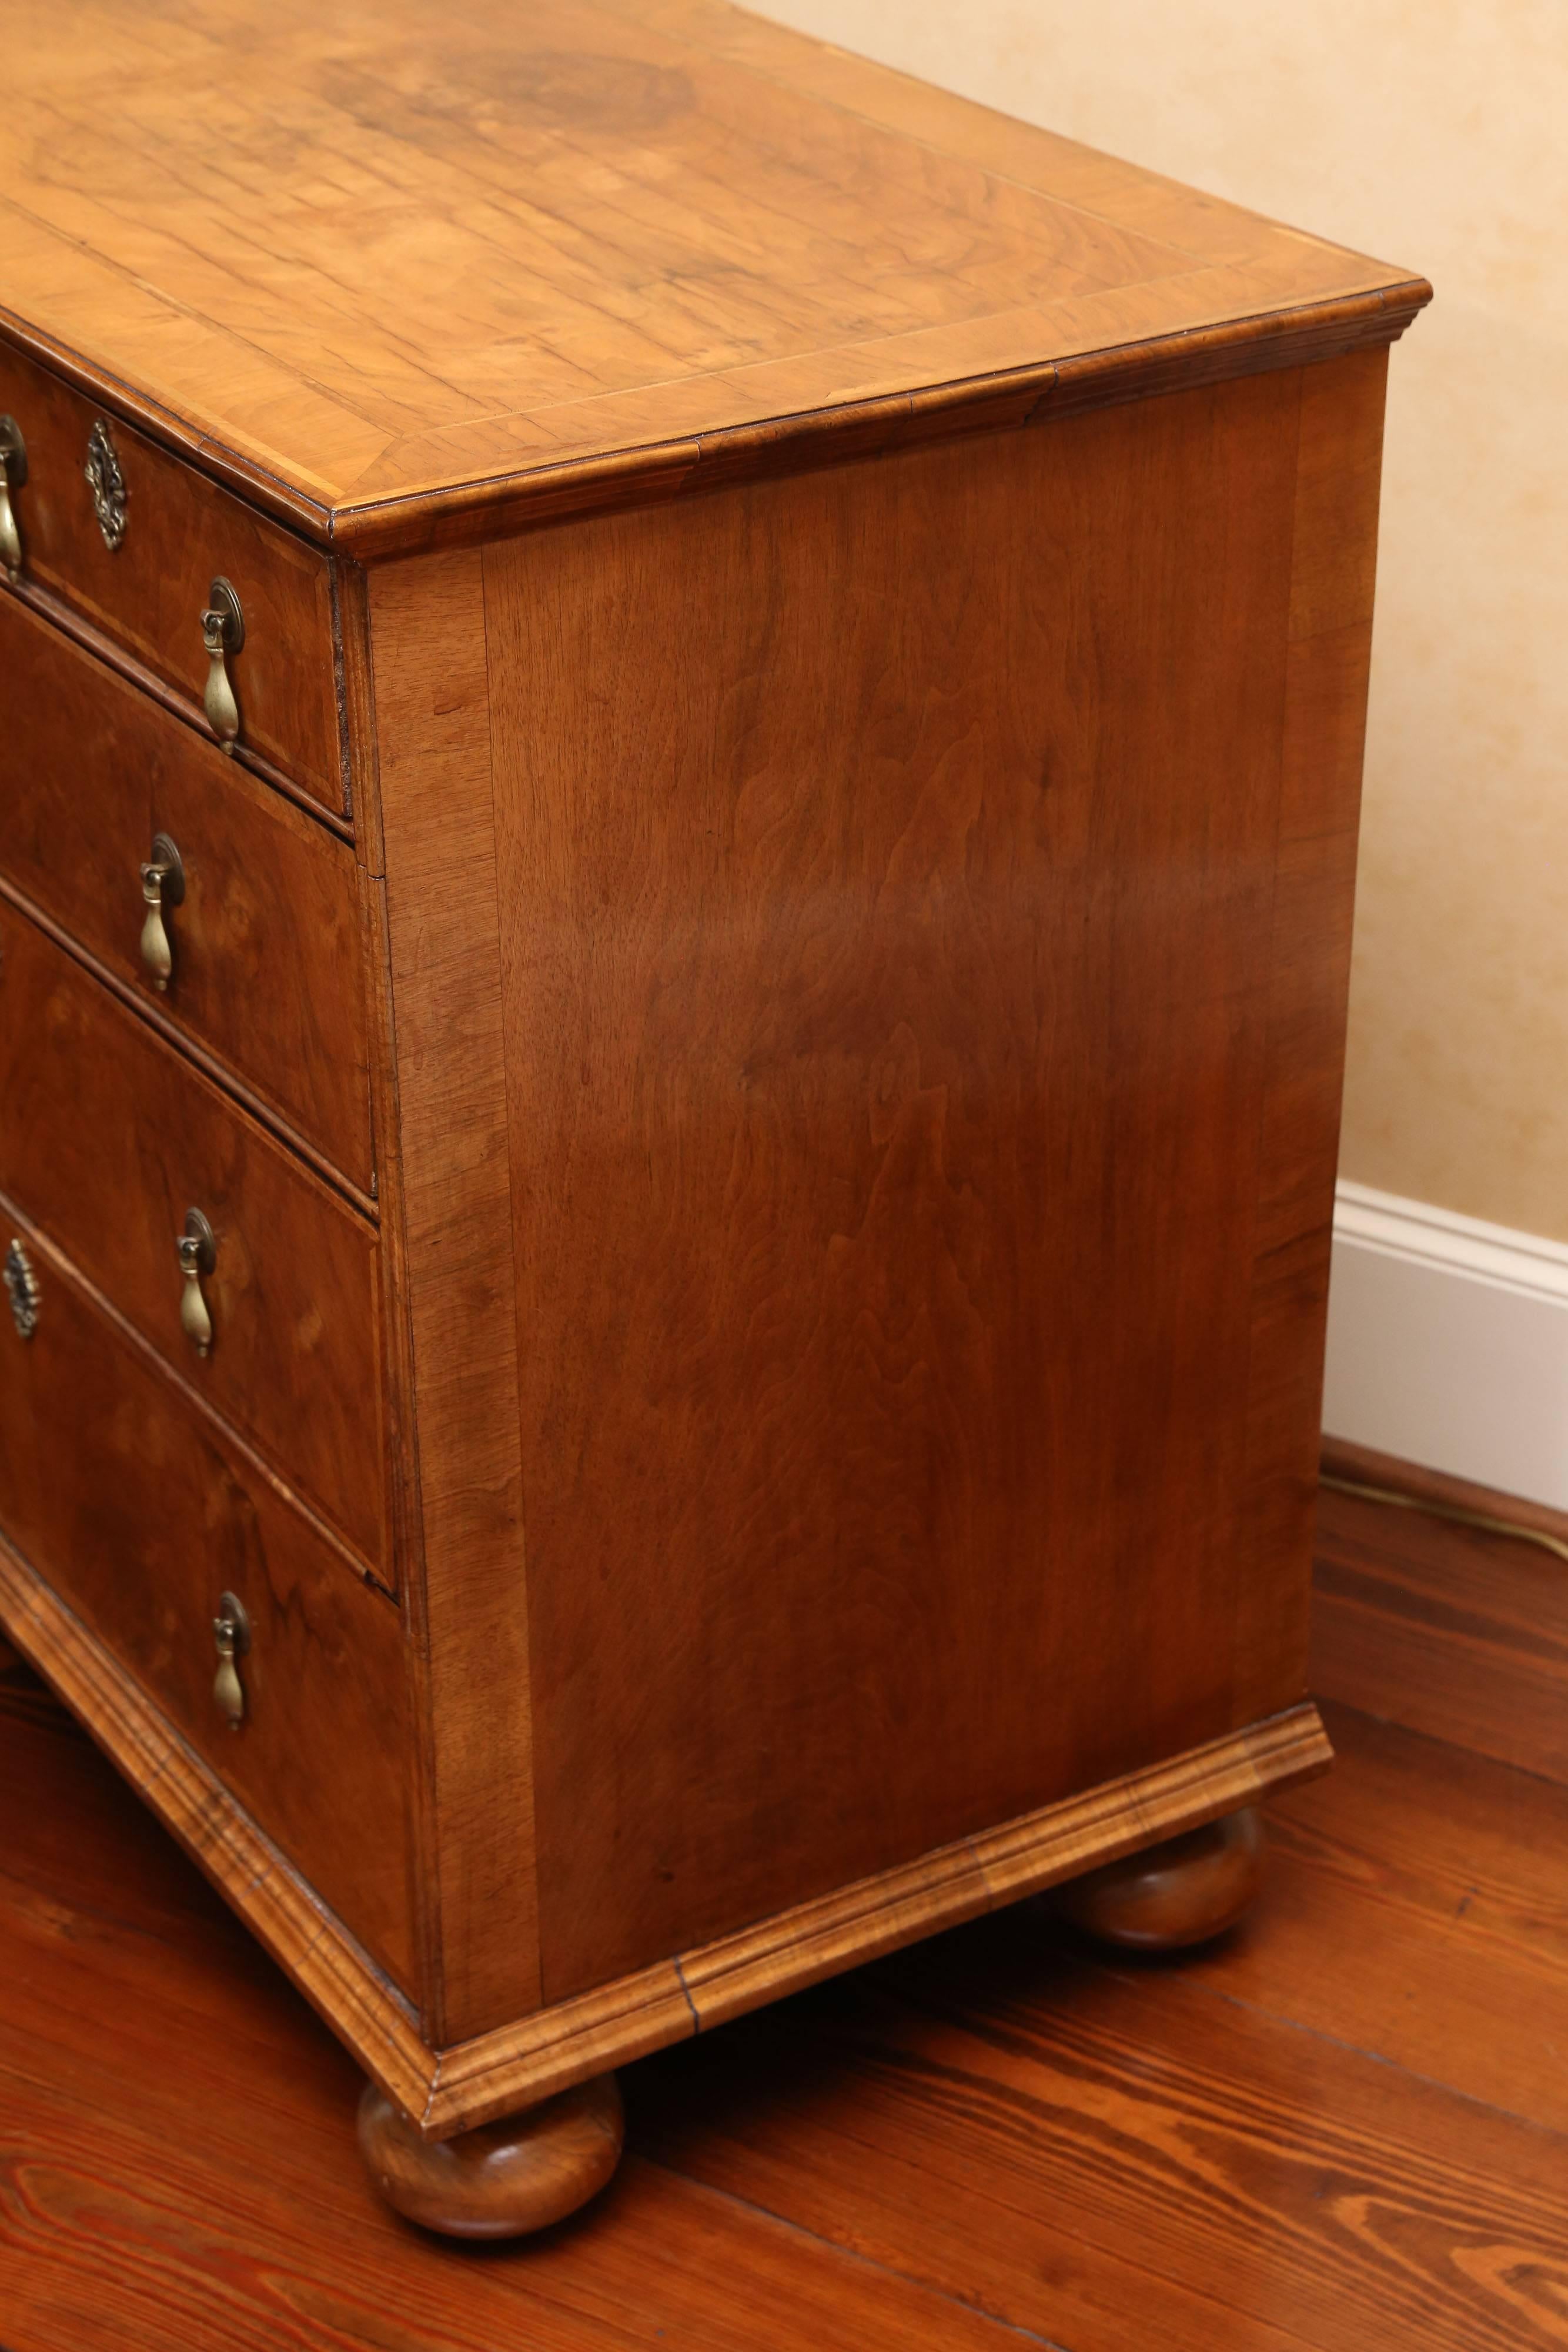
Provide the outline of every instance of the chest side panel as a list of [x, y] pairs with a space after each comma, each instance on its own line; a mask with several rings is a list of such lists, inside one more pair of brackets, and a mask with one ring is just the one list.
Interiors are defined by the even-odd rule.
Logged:
[[1321, 1400], [1351, 958], [1351, 939], [1371, 640], [1387, 352], [1375, 351], [1304, 372], [1292, 560], [1285, 725], [1269, 1023], [1269, 1071], [1262, 1127], [1250, 1360], [1248, 1462], [1237, 1620], [1237, 1701], [1242, 1715], [1260, 1715], [1292, 1677], [1303, 1694], [1309, 1591], [1304, 1580], [1281, 1580], [1277, 1563], [1301, 1559], [1312, 1541], [1317, 1508]]
[[[1226, 1730], [1237, 1721], [1235, 1631], [1301, 377], [1289, 373], [991, 439], [531, 536], [485, 554], [532, 1675], [542, 1975], [547, 2000]], [[1259, 1572], [1303, 1586], [1301, 1544]], [[1282, 1705], [1301, 1680], [1295, 1656], [1274, 1662]]]

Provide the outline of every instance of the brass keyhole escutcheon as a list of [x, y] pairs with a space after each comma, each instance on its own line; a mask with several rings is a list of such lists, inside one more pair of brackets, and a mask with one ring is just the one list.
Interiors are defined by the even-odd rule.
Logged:
[[140, 867], [144, 912], [139, 951], [152, 985], [159, 992], [166, 992], [173, 970], [172, 946], [165, 917], [168, 911], [183, 903], [185, 893], [184, 869], [178, 848], [169, 835], [160, 833], [153, 837], [151, 858]]
[[226, 577], [215, 577], [210, 585], [208, 604], [201, 615], [203, 637], [210, 666], [204, 692], [204, 710], [223, 751], [230, 752], [240, 736], [240, 712], [227, 661], [243, 647], [245, 637], [244, 615], [237, 593]]
[[19, 528], [11, 494], [26, 483], [27, 461], [25, 440], [14, 417], [0, 415], [0, 559], [13, 583], [22, 575], [23, 551]]
[[246, 1714], [246, 1694], [238, 1668], [238, 1660], [249, 1652], [251, 1644], [251, 1625], [246, 1608], [235, 1595], [226, 1591], [221, 1595], [218, 1611], [212, 1623], [219, 1664], [214, 1681], [214, 1696], [232, 1731], [240, 1729]]
[[203, 1276], [210, 1276], [215, 1269], [216, 1244], [213, 1228], [202, 1211], [193, 1207], [187, 1212], [183, 1232], [177, 1238], [177, 1252], [183, 1280], [180, 1311], [182, 1327], [202, 1360], [210, 1355], [214, 1336], [213, 1321], [202, 1286]]

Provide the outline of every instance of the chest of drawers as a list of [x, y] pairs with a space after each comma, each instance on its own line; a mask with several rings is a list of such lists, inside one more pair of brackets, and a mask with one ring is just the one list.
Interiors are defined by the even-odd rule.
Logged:
[[1424, 283], [699, 0], [548, 0], [502, 47], [488, 11], [265, 9], [156, 25], [63, 0], [24, 45], [0, 131], [5, 737], [0, 745], [0, 1616], [366, 2067], [361, 2142], [386, 2193], [438, 2227], [497, 2233], [558, 2216], [606, 2178], [620, 2141], [612, 2067], [933, 1928], [1053, 1885], [1107, 1932], [1167, 1942], [1221, 1925], [1251, 1883], [1250, 1801], [1328, 1759], [1305, 1685], [1305, 1612], [1387, 349], [1429, 294]]

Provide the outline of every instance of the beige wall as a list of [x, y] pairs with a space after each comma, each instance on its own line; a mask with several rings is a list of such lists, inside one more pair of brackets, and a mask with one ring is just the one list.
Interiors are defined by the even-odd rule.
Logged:
[[1568, 1240], [1568, 25], [1561, 0], [771, 0], [764, 14], [1430, 277], [1438, 298], [1393, 353], [1343, 1169], [1364, 1182]]

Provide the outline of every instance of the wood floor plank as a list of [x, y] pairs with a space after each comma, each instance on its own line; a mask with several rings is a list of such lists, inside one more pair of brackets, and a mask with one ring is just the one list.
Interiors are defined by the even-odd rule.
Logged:
[[1448, 1744], [1330, 1706], [1324, 1713], [1338, 1760], [1336, 1770], [1270, 1804], [1270, 1864], [1263, 1900], [1239, 1931], [1185, 1963], [1184, 1978], [1331, 2035], [1517, 2116], [1568, 2132], [1568, 1789]]
[[[599, 2206], [526, 2249], [483, 2253], [434, 2241], [399, 2222], [373, 2199], [354, 2150], [351, 2120], [359, 2077], [346, 2056], [87, 1743], [0, 1711], [0, 2343], [18, 2352], [510, 2352], [794, 2351], [859, 2352], [874, 2344], [906, 2352], [991, 2352], [1000, 2333], [980, 2315], [633, 2155]], [[149, 1836], [163, 1855], [150, 1871]]]
[[1186, 1963], [1104, 1966], [1030, 1906], [976, 1925], [663, 2055], [626, 2074], [632, 2153], [603, 2202], [528, 2248], [476, 2252], [423, 2238], [374, 2202], [352, 2147], [353, 2066], [142, 1808], [19, 1664], [0, 1655], [0, 2345], [26, 2352], [994, 2352], [1019, 2341], [1076, 2352], [1532, 2352], [1568, 2346], [1568, 1790], [1552, 1780], [1568, 1634], [1562, 1567], [1520, 1546], [1332, 1496], [1324, 1514], [1321, 1672], [1340, 1765], [1276, 1805], [1272, 1880], [1252, 1924]]
[[1479, 2107], [1437, 2086], [1185, 1984], [1177, 1970], [1107, 1971], [1053, 1941], [1051, 1927], [1026, 1907], [955, 1934], [649, 2063], [631, 2082], [636, 2144], [680, 2169], [1076, 2352], [1213, 2352], [1218, 2344], [1259, 2352], [1368, 2352], [1373, 2346], [1436, 2352], [1531, 2352], [1568, 2341], [1568, 2140]]
[[28, 2274], [6, 2298], [9, 2352], [105, 2352], [104, 2314], [114, 2313], [113, 2352], [168, 2352], [174, 2344], [220, 2352], [621, 2352], [671, 2344], [717, 2352], [814, 2345], [832, 2352], [1006, 2344], [999, 2331], [951, 2305], [800, 2241], [797, 2233], [633, 2157], [601, 2205], [556, 2240], [500, 2254], [414, 2244], [335, 2201], [302, 2216], [289, 2191], [212, 2193], [211, 2182], [180, 2155], [150, 2164], [147, 2142], [122, 2126], [99, 2136], [91, 2105], [72, 2109], [52, 2087], [34, 2109], [49, 2136], [8, 2200], [7, 2230]]
[[1321, 1494], [1313, 1615], [1312, 1686], [1316, 1694], [1568, 1784], [1568, 1567], [1535, 1545], [1323, 1490]]

